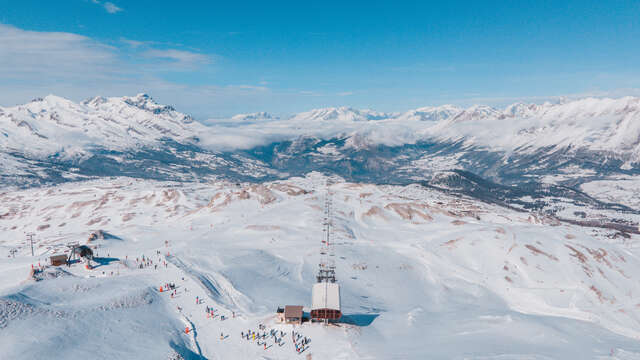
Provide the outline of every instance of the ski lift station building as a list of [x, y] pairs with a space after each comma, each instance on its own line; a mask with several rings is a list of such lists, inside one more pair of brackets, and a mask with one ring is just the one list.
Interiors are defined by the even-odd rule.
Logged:
[[338, 283], [328, 282], [320, 282], [313, 285], [312, 292], [312, 299], [311, 318], [314, 320], [338, 320], [341, 316], [340, 289]]

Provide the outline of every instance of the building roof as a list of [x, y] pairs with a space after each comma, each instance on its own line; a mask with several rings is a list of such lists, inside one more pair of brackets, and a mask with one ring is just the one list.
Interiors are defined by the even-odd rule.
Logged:
[[284, 315], [285, 319], [290, 318], [302, 318], [303, 310], [303, 306], [291, 305], [286, 305], [284, 311]]
[[321, 309], [327, 309], [340, 310], [340, 289], [337, 283], [322, 282], [314, 284], [312, 290], [312, 310]]

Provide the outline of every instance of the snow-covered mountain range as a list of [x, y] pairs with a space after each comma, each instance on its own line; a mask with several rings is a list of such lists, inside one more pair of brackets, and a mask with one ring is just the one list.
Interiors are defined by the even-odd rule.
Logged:
[[[219, 180], [263, 182], [318, 171], [339, 175], [348, 180], [384, 184], [421, 183], [447, 189], [451, 183], [448, 172], [455, 171], [456, 191], [473, 196], [555, 213], [551, 199], [563, 195], [569, 202], [599, 208], [619, 209], [610, 198], [588, 200], [579, 191], [590, 182], [616, 180], [640, 175], [640, 98], [599, 99], [593, 98], [545, 104], [515, 104], [502, 109], [480, 106], [461, 108], [449, 105], [421, 108], [401, 113], [386, 113], [342, 107], [318, 109], [281, 118], [265, 113], [238, 115], [228, 119], [199, 122], [169, 106], [158, 104], [145, 93], [131, 97], [109, 98], [95, 97], [79, 104], [53, 95], [27, 104], [0, 109], [0, 179], [3, 185], [22, 187], [114, 176], [177, 181], [206, 181]], [[500, 185], [518, 185], [518, 193]], [[534, 199], [523, 205], [524, 198]]]
[[[462, 142], [468, 147], [479, 147], [492, 151], [529, 153], [544, 149], [549, 152], [561, 149], [605, 151], [626, 160], [625, 167], [640, 163], [640, 98], [599, 99], [589, 98], [552, 104], [514, 104], [502, 109], [480, 106], [461, 108], [449, 105], [421, 108], [401, 113], [386, 113], [342, 107], [311, 110], [283, 119], [264, 113], [237, 115], [226, 121], [215, 121], [206, 126], [167, 105], [159, 105], [145, 93], [131, 97], [111, 98], [95, 97], [79, 104], [53, 95], [22, 105], [0, 109], [1, 149], [5, 152], [15, 151], [43, 155], [58, 153], [66, 155], [82, 154], [99, 147], [114, 150], [155, 145], [164, 138], [183, 144], [200, 144], [204, 149], [219, 150], [246, 149], [256, 145], [267, 145], [274, 141], [292, 140], [298, 137], [314, 137], [324, 140], [336, 138], [350, 138], [348, 145], [353, 147], [382, 145], [395, 146], [414, 144], [421, 141]], [[235, 143], [228, 138], [237, 138]]]

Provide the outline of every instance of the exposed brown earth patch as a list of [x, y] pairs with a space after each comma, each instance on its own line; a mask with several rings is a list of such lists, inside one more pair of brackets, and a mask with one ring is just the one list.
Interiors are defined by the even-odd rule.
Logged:
[[417, 209], [420, 205], [419, 204], [401, 203], [390, 203], [385, 206], [385, 209], [392, 210], [396, 212], [399, 216], [406, 220], [414, 220], [419, 218], [423, 220], [430, 221], [434, 219], [427, 214]]
[[297, 186], [284, 184], [273, 184], [269, 187], [278, 191], [286, 193], [287, 195], [294, 196], [304, 195], [310, 193], [307, 191]]
[[606, 264], [609, 268], [613, 268], [610, 262], [608, 261], [607, 256], [607, 252], [605, 249], [601, 248], [595, 250], [583, 246], [583, 248], [587, 250], [587, 251], [597, 262]]
[[367, 217], [378, 216], [384, 218], [382, 219], [387, 219], [385, 215], [384, 214], [384, 210], [381, 208], [377, 206], [372, 206], [368, 211], [363, 214], [363, 216], [369, 216]]
[[460, 238], [454, 239], [447, 241], [440, 245], [440, 246], [444, 246], [451, 250], [455, 248], [457, 248], [457, 242], [458, 242], [463, 239], [462, 237]]
[[608, 298], [604, 296], [601, 290], [592, 285], [590, 288], [591, 291], [595, 293], [601, 303], [608, 302], [612, 304], [613, 304], [616, 302], [615, 298]]
[[565, 243], [565, 247], [569, 248], [573, 253], [569, 255], [578, 259], [581, 263], [586, 264], [587, 260], [587, 258], [584, 253], [581, 252], [570, 245], [566, 244]]
[[549, 254], [533, 246], [533, 245], [528, 244], [524, 246], [531, 251], [534, 255], [542, 255], [547, 257], [552, 260], [558, 261], [558, 258], [555, 256], [551, 254]]

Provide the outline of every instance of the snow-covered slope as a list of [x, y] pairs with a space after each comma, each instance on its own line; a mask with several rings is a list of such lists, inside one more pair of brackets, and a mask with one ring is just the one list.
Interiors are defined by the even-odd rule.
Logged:
[[[120, 179], [104, 179], [0, 194], [0, 346], [7, 357], [40, 358], [64, 349], [65, 357], [129, 358], [154, 359], [179, 354], [185, 358], [299, 358], [311, 355], [313, 359], [570, 359], [632, 359], [640, 357], [640, 321], [638, 236], [616, 237], [615, 231], [582, 227], [451, 195], [420, 186], [386, 186], [338, 182], [331, 185], [336, 268], [346, 322], [335, 328], [310, 323], [295, 327], [274, 323], [275, 307], [295, 303], [309, 307], [323, 237], [325, 177], [311, 173], [307, 177], [260, 184], [187, 184]], [[31, 264], [43, 263], [48, 255], [64, 251], [66, 243], [85, 241], [90, 229], [105, 229], [107, 238], [90, 243], [101, 260], [93, 271], [78, 265], [47, 273], [40, 282], [26, 281]], [[266, 348], [239, 335], [262, 324], [287, 333], [281, 347], [268, 336]], [[312, 339], [309, 348], [300, 356], [290, 342], [292, 329]], [[23, 232], [35, 231], [35, 258], [31, 257]], [[179, 286], [175, 297], [157, 289], [169, 281]], [[217, 318], [206, 317], [205, 307], [216, 308]], [[142, 255], [154, 263], [139, 270]], [[15, 258], [8, 257], [10, 249], [18, 249]], [[28, 337], [38, 343], [20, 341]]]

